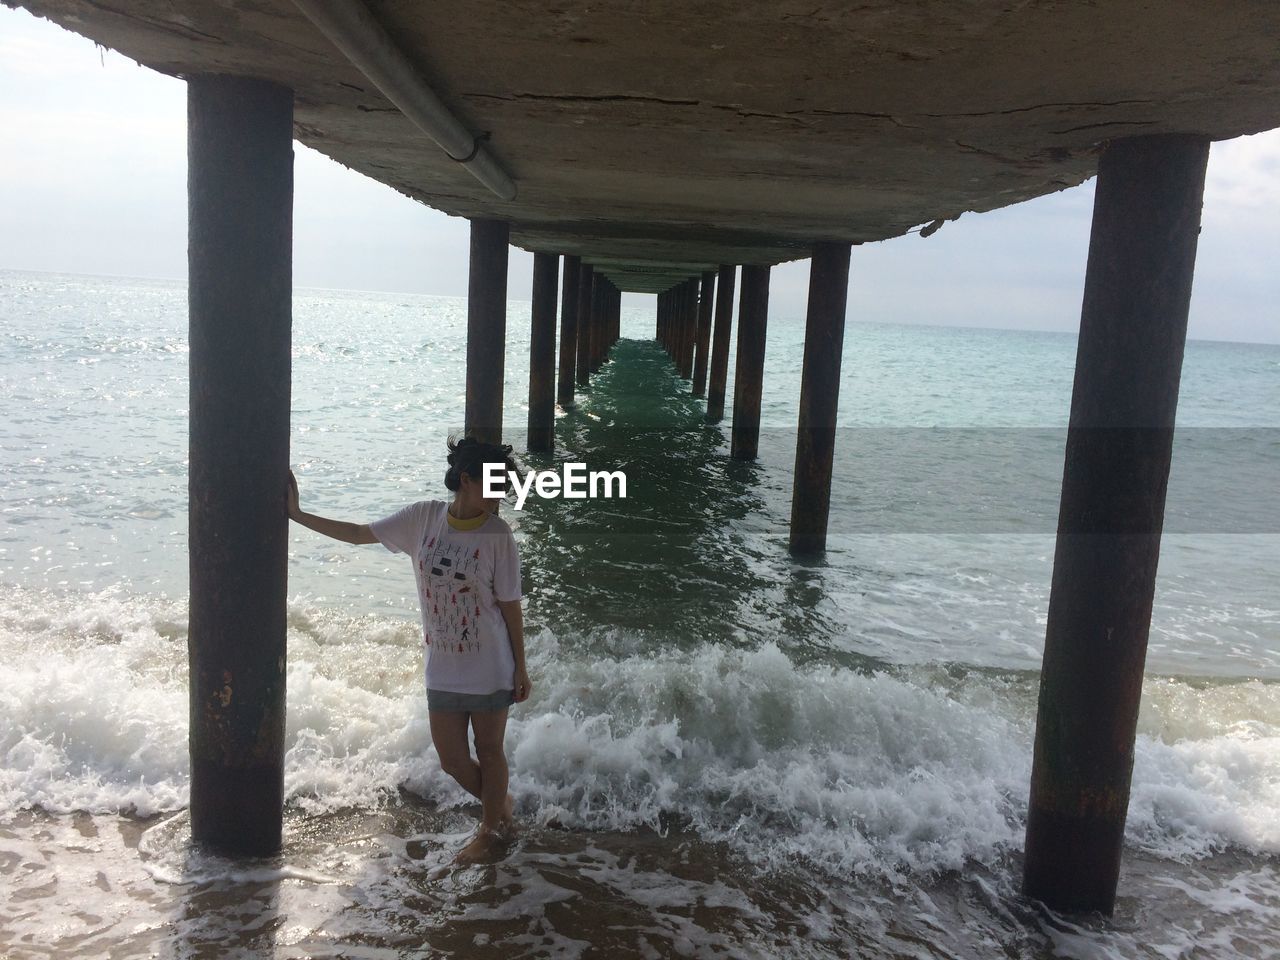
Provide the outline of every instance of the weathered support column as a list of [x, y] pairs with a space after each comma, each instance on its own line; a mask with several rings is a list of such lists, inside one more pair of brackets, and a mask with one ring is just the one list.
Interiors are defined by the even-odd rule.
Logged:
[[189, 680], [190, 820], [193, 840], [225, 853], [261, 856], [279, 851], [282, 839], [288, 522], [285, 513], [290, 433], [293, 151], [293, 93], [288, 88], [264, 81], [224, 76], [193, 76], [188, 79], [189, 311], [189, 551], [190, 559]]
[[1136, 727], [1153, 598], [1209, 143], [1203, 136], [1136, 137], [1112, 143], [1100, 158], [1071, 407], [1036, 730], [1024, 867], [1024, 893], [1062, 911], [1113, 911], [1130, 789]]
[[685, 281], [685, 296], [684, 309], [680, 318], [680, 375], [687, 380], [694, 380], [694, 327], [698, 320], [698, 281], [690, 279]]
[[506, 306], [509, 224], [505, 221], [473, 219], [471, 223], [469, 281], [465, 429], [466, 434], [487, 442], [499, 443], [502, 436]]
[[701, 279], [699, 307], [696, 331], [692, 392], [693, 396], [702, 397], [705, 393], [708, 365], [708, 349], [710, 341], [716, 272], [712, 271], [703, 272]]
[[812, 555], [825, 551], [835, 442], [851, 245], [844, 243], [823, 243], [816, 246], [812, 255], [803, 359], [790, 533], [790, 552], [794, 555]]
[[580, 258], [576, 256], [564, 256], [561, 298], [561, 321], [557, 401], [562, 409], [568, 410], [574, 406], [575, 373], [578, 329], [578, 300], [579, 296]]
[[668, 344], [668, 351], [678, 373], [679, 363], [679, 341], [681, 308], [683, 293], [683, 284], [678, 284], [669, 291]]
[[578, 386], [585, 386], [589, 383], [590, 369], [589, 361], [590, 357], [593, 295], [595, 277], [593, 269], [589, 264], [582, 264], [579, 279], [578, 320], [578, 335], [576, 365], [576, 377]]
[[738, 459], [755, 459], [758, 454], [758, 446], [766, 336], [770, 266], [743, 266], [742, 274], [733, 418], [731, 434], [731, 457]]
[[606, 291], [604, 307], [604, 316], [602, 346], [602, 362], [607, 361], [613, 342], [614, 305], [617, 292], [616, 287], [611, 280]]
[[679, 374], [683, 379], [691, 379], [693, 370], [693, 349], [695, 337], [698, 308], [697, 293], [698, 280], [690, 277], [682, 286], [681, 316], [680, 323]]
[[590, 372], [595, 373], [600, 366], [604, 305], [608, 280], [603, 274], [597, 274], [594, 279], [592, 296], [591, 317], [589, 326], [590, 338], [588, 362]]
[[621, 303], [624, 293], [623, 289], [619, 288], [616, 293], [614, 313], [613, 336], [613, 342], [615, 345], [621, 340]]
[[597, 368], [603, 365], [607, 359], [611, 344], [610, 339], [612, 306], [615, 288], [611, 280], [606, 280], [601, 297], [601, 316]]
[[727, 377], [728, 357], [732, 322], [736, 267], [731, 265], [719, 266], [714, 315], [715, 319], [710, 363], [706, 418], [710, 421], [716, 422], [723, 418]]
[[531, 316], [529, 404], [527, 447], [529, 451], [550, 451], [553, 446], [555, 407], [555, 334], [558, 256], [552, 254], [534, 253]]
[[660, 318], [660, 341], [665, 351], [670, 357], [672, 353], [671, 337], [672, 333], [672, 321], [674, 288], [663, 292], [660, 296], [659, 314]]

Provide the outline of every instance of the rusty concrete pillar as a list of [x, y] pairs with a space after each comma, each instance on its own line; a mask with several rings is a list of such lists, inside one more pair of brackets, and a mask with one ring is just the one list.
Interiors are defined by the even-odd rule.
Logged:
[[813, 555], [825, 551], [835, 442], [851, 245], [844, 243], [822, 243], [815, 246], [811, 263], [799, 411], [790, 532], [790, 552], [794, 555]]
[[601, 364], [608, 361], [613, 342], [614, 305], [617, 289], [613, 282], [609, 281], [605, 290], [602, 330], [601, 355]]
[[264, 81], [224, 76], [188, 77], [189, 321], [189, 546], [190, 564], [189, 677], [190, 823], [194, 841], [224, 853], [263, 856], [279, 851], [282, 837], [286, 659], [287, 527], [284, 498], [288, 475], [290, 430], [293, 153], [293, 94], [288, 88]]
[[613, 286], [610, 310], [609, 346], [610, 350], [620, 340], [620, 313], [622, 293], [621, 288]]
[[591, 315], [588, 327], [589, 331], [589, 342], [588, 365], [590, 373], [595, 373], [600, 365], [604, 303], [608, 280], [603, 274], [596, 274], [594, 278], [591, 305]]
[[557, 401], [563, 410], [568, 410], [574, 406], [574, 395], [578, 324], [579, 279], [581, 270], [580, 258], [576, 256], [564, 256], [561, 298], [561, 321]]
[[553, 447], [555, 408], [555, 338], [558, 256], [553, 254], [534, 253], [531, 314], [529, 404], [527, 447], [529, 451], [550, 451]]
[[674, 290], [668, 289], [659, 295], [659, 308], [660, 342], [667, 354], [672, 356], [671, 339], [671, 324]]
[[697, 311], [697, 298], [696, 281], [686, 279], [682, 285], [683, 291], [680, 355], [680, 365], [684, 378], [692, 380], [692, 347], [695, 337], [694, 325], [696, 321]]
[[765, 350], [770, 266], [743, 266], [742, 274], [733, 418], [731, 434], [731, 456], [735, 459], [756, 459], [758, 447]]
[[492, 443], [500, 442], [502, 437], [506, 307], [509, 225], [506, 221], [474, 219], [470, 221], [470, 270], [469, 275], [465, 431], [467, 435]]
[[578, 386], [585, 386], [589, 383], [593, 293], [594, 289], [595, 275], [592, 267], [584, 262], [581, 266], [579, 281], [578, 320], [578, 335], [576, 365], [576, 377]]
[[673, 359], [679, 372], [683, 376], [683, 364], [685, 329], [688, 305], [688, 288], [687, 281], [683, 281], [676, 287], [673, 297]]
[[727, 377], [728, 357], [733, 313], [736, 267], [731, 265], [719, 266], [714, 314], [714, 328], [710, 363], [706, 418], [713, 423], [723, 418]]
[[698, 309], [698, 278], [689, 278], [682, 286], [683, 291], [681, 315], [679, 359], [679, 373], [682, 378], [691, 380], [693, 373], [693, 350], [695, 338]]
[[692, 392], [693, 396], [702, 397], [705, 392], [708, 366], [708, 349], [710, 341], [716, 272], [710, 271], [702, 273], [700, 288], [699, 306], [696, 329]]
[[1118, 140], [1100, 158], [1077, 355], [1039, 700], [1024, 863], [1024, 893], [1060, 911], [1113, 911], [1129, 797], [1135, 736], [1152, 606], [1209, 143], [1205, 137], [1167, 135]]
[[662, 295], [667, 298], [667, 305], [663, 325], [666, 330], [663, 346], [667, 348], [667, 354], [671, 359], [672, 364], [678, 365], [676, 359], [676, 321], [677, 307], [680, 302], [680, 285], [677, 284]]

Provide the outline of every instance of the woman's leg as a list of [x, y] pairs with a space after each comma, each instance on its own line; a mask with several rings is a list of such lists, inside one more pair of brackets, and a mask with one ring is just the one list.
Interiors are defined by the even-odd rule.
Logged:
[[508, 712], [506, 708], [494, 711], [474, 712], [470, 715], [475, 739], [480, 778], [480, 797], [482, 804], [481, 832], [495, 832], [511, 824], [511, 799], [508, 793], [509, 771], [504, 749], [505, 728]]
[[468, 739], [468, 713], [462, 712], [429, 711], [429, 721], [432, 738], [443, 771], [452, 777], [467, 791], [483, 801], [481, 789], [481, 766], [471, 757]]

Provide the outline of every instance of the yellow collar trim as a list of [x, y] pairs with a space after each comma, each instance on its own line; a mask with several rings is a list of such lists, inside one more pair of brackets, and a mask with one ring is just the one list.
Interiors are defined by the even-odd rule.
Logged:
[[451, 514], [446, 507], [446, 519], [451, 528], [462, 531], [468, 531], [477, 529], [485, 523], [489, 518], [490, 514], [483, 512], [475, 517], [467, 519], [460, 519]]

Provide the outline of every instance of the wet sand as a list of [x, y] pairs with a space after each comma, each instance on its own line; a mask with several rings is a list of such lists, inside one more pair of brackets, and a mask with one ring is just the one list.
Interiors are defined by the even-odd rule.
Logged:
[[0, 955], [10, 958], [260, 957], [299, 958], [502, 957], [760, 957], [1026, 957], [1124, 955], [1216, 956], [1217, 933], [1228, 926], [1240, 955], [1264, 955], [1276, 938], [1268, 920], [1280, 906], [1276, 860], [1228, 853], [1187, 865], [1129, 856], [1116, 918], [1058, 918], [1016, 897], [1017, 861], [930, 878], [833, 877], [808, 870], [801, 860], [787, 871], [761, 871], [721, 845], [707, 844], [674, 825], [665, 834], [573, 831], [525, 823], [521, 837], [498, 862], [463, 868], [450, 863], [476, 823], [471, 808], [438, 809], [404, 792], [384, 809], [311, 816], [292, 808], [287, 818], [285, 854], [256, 861], [228, 861], [191, 848], [184, 813], [152, 818], [19, 813], [0, 827], [0, 874], [5, 890], [0, 918]]

